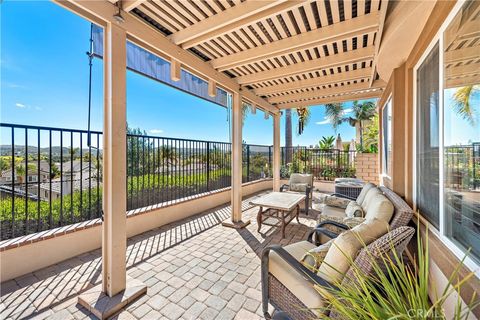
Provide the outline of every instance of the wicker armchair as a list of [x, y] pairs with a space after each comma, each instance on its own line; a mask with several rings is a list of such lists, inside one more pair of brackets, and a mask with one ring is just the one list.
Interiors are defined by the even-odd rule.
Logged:
[[[347, 219], [331, 216], [320, 216], [318, 225], [310, 232], [307, 238], [309, 242], [314, 243], [318, 246], [320, 243], [319, 239], [323, 236], [330, 238], [334, 238], [339, 234], [356, 226], [364, 221], [362, 218], [353, 218]], [[390, 230], [403, 226], [406, 226], [412, 218], [414, 211], [401, 197], [391, 190], [389, 188], [381, 186], [379, 188], [385, 197], [393, 204], [394, 208], [393, 215], [389, 223], [390, 225]]]
[[[264, 315], [269, 320], [271, 316], [268, 312], [268, 304], [273, 305], [275, 309], [285, 312], [292, 320], [303, 319], [311, 319], [318, 318], [318, 312], [308, 308], [303, 302], [269, 271], [269, 263], [270, 253], [274, 252], [292, 268], [297, 272], [296, 276], [303, 282], [305, 286], [316, 287], [325, 287], [333, 289], [337, 288], [306, 267], [284, 249], [280, 245], [270, 246], [265, 248], [262, 254], [261, 270], [262, 284], [262, 307]], [[395, 251], [398, 255], [402, 254], [414, 234], [414, 228], [403, 226], [393, 230], [371, 243], [371, 244], [360, 250], [354, 261], [355, 265], [365, 271], [366, 276], [374, 274], [374, 260], [378, 263], [386, 270], [386, 266], [382, 265], [382, 258], [387, 254], [392, 256]], [[343, 285], [355, 280], [354, 268], [350, 267], [341, 283]], [[329, 313], [330, 318], [339, 319], [341, 318], [333, 308]]]
[[311, 205], [312, 198], [313, 192], [313, 188], [314, 176], [311, 174], [307, 174], [293, 173], [290, 177], [289, 183], [281, 186], [280, 192], [284, 192], [303, 193], [306, 195], [305, 202], [304, 204], [300, 206], [300, 209], [304, 211], [308, 216], [308, 212]]

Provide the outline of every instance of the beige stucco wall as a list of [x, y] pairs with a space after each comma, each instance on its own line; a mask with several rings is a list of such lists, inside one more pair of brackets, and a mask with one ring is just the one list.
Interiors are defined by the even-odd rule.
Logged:
[[356, 177], [365, 181], [370, 182], [377, 184], [379, 183], [378, 160], [378, 154], [366, 153], [357, 153], [355, 161], [356, 173]]
[[[15, 278], [87, 252], [97, 249], [101, 247], [101, 224], [94, 227], [74, 232], [7, 250], [0, 253], [0, 282]], [[127, 238], [175, 221], [180, 220], [226, 203], [230, 202], [231, 191], [227, 190], [202, 197], [182, 202], [178, 204], [153, 210], [142, 214], [131, 216], [127, 219]], [[242, 192], [244, 196], [252, 194], [263, 190], [272, 189], [273, 185], [272, 179], [258, 182], [242, 185]]]

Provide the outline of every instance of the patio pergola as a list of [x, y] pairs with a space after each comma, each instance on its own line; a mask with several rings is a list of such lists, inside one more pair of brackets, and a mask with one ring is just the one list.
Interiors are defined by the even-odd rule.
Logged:
[[[420, 17], [424, 21], [433, 6], [425, 3], [388, 6], [387, 0], [357, 1], [246, 1], [232, 0], [178, 1], [138, 0], [62, 1], [54, 0], [60, 5], [80, 15], [104, 28], [104, 104], [103, 209], [104, 213], [102, 251], [102, 291], [112, 298], [123, 291], [133, 296], [144, 290], [144, 285], [127, 282], [125, 257], [126, 247], [126, 131], [126, 41], [130, 41], [171, 63], [171, 79], [178, 80], [183, 69], [207, 81], [210, 95], [214, 95], [218, 86], [233, 95], [232, 116], [232, 154], [231, 221], [224, 225], [240, 228], [249, 223], [242, 219], [242, 103], [247, 103], [274, 117], [273, 164], [274, 191], [280, 188], [280, 118], [282, 109], [299, 108], [320, 104], [380, 97], [386, 84], [378, 72], [379, 57], [388, 7], [393, 17], [400, 16], [414, 7], [418, 7], [414, 14], [409, 15], [407, 21]], [[423, 24], [409, 27], [418, 34]], [[114, 303], [127, 303], [127, 299], [122, 297]], [[413, 45], [413, 40], [407, 41], [407, 49]]]

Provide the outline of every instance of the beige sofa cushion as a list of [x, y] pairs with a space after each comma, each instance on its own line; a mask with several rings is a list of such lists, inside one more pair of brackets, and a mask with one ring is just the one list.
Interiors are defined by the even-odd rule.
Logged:
[[367, 191], [364, 201], [361, 204], [359, 203], [364, 211], [365, 212], [367, 212], [367, 208], [369, 204], [370, 204], [372, 199], [375, 195], [382, 194], [381, 190], [379, 188], [375, 187], [376, 188], [371, 188], [371, 189]]
[[[306, 307], [314, 309], [319, 308], [325, 308], [324, 301], [318, 293], [316, 289], [297, 272], [275, 253], [270, 251], [269, 260], [269, 272], [274, 276], [291, 292], [301, 301], [305, 304]], [[314, 245], [306, 241], [301, 241], [284, 247], [285, 250], [293, 256], [296, 260], [301, 261], [302, 258], [307, 252], [315, 247]]]
[[321, 208], [321, 213], [322, 215], [340, 217], [346, 217], [345, 213], [345, 209], [340, 208], [326, 205], [323, 205]]
[[373, 219], [364, 222], [348, 231], [341, 234], [335, 239], [319, 268], [318, 275], [324, 279], [334, 284], [339, 285], [341, 281], [353, 262], [360, 249], [374, 241], [387, 232], [388, 228], [388, 223], [377, 219]]
[[365, 211], [365, 220], [378, 219], [389, 223], [393, 215], [394, 211], [394, 207], [391, 201], [387, 197], [382, 194], [376, 194], [371, 197], [370, 201]]
[[369, 190], [376, 187], [376, 185], [372, 183], [368, 183], [364, 185], [361, 191], [356, 200], [356, 202], [360, 205], [362, 205], [363, 201], [364, 201], [367, 194]]

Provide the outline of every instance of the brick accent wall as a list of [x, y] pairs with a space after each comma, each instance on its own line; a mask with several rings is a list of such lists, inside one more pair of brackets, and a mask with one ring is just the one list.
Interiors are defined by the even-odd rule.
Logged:
[[363, 180], [367, 182], [371, 182], [377, 184], [379, 183], [378, 160], [378, 154], [366, 153], [357, 153], [355, 161], [356, 171], [356, 177]]

